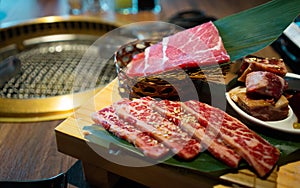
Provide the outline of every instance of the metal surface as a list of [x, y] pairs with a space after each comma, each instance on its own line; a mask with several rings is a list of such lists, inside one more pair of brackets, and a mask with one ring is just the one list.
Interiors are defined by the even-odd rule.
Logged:
[[112, 60], [105, 61], [99, 57], [99, 47], [92, 44], [102, 35], [115, 28], [115, 26], [93, 19], [76, 17], [64, 19], [60, 17], [54, 17], [51, 22], [44, 22], [48, 19], [40, 19], [35, 22], [29, 22], [21, 25], [13, 26], [0, 30], [0, 60], [3, 60], [12, 55], [18, 58], [21, 62], [21, 70], [15, 75], [3, 84], [0, 89], [0, 121], [17, 122], [51, 120], [64, 118], [68, 116], [85, 101], [91, 97], [108, 83], [116, 77], [115, 67]]
[[21, 67], [21, 63], [19, 59], [13, 56], [11, 56], [0, 62], [0, 87], [1, 87], [8, 81], [13, 77], [20, 72]]

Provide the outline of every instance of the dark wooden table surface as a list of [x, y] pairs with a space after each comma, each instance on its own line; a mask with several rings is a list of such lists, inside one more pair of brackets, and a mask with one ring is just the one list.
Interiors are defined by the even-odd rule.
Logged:
[[[65, 155], [57, 151], [54, 128], [61, 123], [61, 120], [50, 121], [29, 123], [0, 123], [0, 180], [21, 180], [47, 178], [66, 171], [75, 163], [77, 159]], [[68, 15], [68, 9], [67, 0], [0, 0], [0, 12], [2, 16], [0, 19], [1, 26], [10, 23], [22, 22], [29, 19], [33, 19], [39, 17], [58, 15]], [[165, 17], [169, 17], [179, 11], [195, 9], [202, 9], [207, 14], [219, 18], [253, 7], [263, 3], [268, 2], [268, 0], [253, 0], [249, 1], [239, 0], [224, 0], [220, 1], [216, 0], [161, 0], [162, 5]]]

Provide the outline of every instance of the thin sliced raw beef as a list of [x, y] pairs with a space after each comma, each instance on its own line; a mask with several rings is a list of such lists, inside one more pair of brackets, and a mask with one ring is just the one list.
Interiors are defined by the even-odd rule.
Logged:
[[277, 148], [273, 146], [260, 136], [251, 130], [245, 125], [237, 119], [231, 116], [223, 111], [219, 109], [198, 101], [188, 101], [184, 103], [183, 107], [186, 111], [195, 115], [200, 122], [205, 122], [207, 127], [211, 128], [213, 131], [218, 132], [225, 143], [229, 145], [244, 159], [255, 169], [259, 176], [263, 177], [270, 172], [277, 162], [280, 156], [280, 152]]
[[190, 160], [197, 156], [200, 152], [202, 148], [199, 142], [191, 137], [188, 133], [184, 132], [180, 127], [169, 121], [156, 112], [151, 108], [153, 101], [150, 97], [140, 99], [136, 99], [126, 104], [123, 102], [115, 104], [116, 112], [119, 116], [129, 123], [141, 130], [148, 133], [155, 138], [163, 143], [167, 146], [176, 154], [181, 158], [186, 160]]
[[102, 126], [108, 131], [123, 139], [128, 141], [128, 142], [133, 144], [143, 152], [145, 156], [147, 156], [156, 159], [160, 158], [166, 155], [169, 151], [169, 149], [152, 137], [147, 133], [139, 130], [132, 125], [129, 124], [121, 119], [116, 115], [115, 111], [112, 106], [111, 106], [104, 108], [97, 112], [92, 115], [92, 120], [97, 124]]
[[234, 150], [225, 145], [222, 139], [218, 135], [214, 135], [212, 132], [206, 131], [205, 127], [201, 126], [195, 117], [185, 112], [182, 108], [181, 102], [176, 101], [162, 100], [163, 101], [158, 101], [154, 103], [153, 108], [155, 110], [165, 117], [179, 126], [180, 126], [189, 133], [202, 144], [206, 145], [205, 146], [212, 155], [226, 164], [231, 167], [236, 168], [238, 165], [241, 158]]
[[163, 38], [163, 40], [159, 43], [148, 47], [143, 53], [136, 55], [128, 66], [126, 72], [129, 77], [143, 76], [147, 76], [177, 69], [184, 68], [190, 68], [221, 64], [230, 61], [230, 58], [225, 48], [224, 48], [222, 40], [217, 29], [212, 22], [208, 22], [201, 25], [177, 33], [171, 36]]

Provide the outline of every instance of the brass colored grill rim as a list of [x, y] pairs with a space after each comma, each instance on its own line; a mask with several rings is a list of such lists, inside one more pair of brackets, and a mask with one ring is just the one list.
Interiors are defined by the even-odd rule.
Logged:
[[70, 16], [66, 17], [56, 16], [50, 16], [52, 17], [47, 17], [31, 20], [26, 21], [26, 22], [13, 25], [8, 23], [8, 27], [0, 28], [0, 48], [13, 44], [16, 44], [19, 51], [24, 49], [23, 43], [25, 40], [43, 36], [59, 34], [84, 34], [97, 36], [101, 36], [107, 32], [117, 28], [117, 26], [108, 22], [105, 22], [100, 19], [97, 19], [93, 17], [81, 16]]
[[[13, 24], [0, 29], [0, 61], [10, 56], [14, 56], [24, 58], [21, 60], [31, 61], [26, 56], [21, 55], [37, 50], [43, 46], [60, 44], [60, 46], [67, 45], [78, 45], [82, 44], [84, 48], [86, 48], [93, 44], [94, 41], [106, 33], [116, 28], [115, 24], [105, 22], [98, 18], [82, 16], [69, 16], [65, 17], [55, 16], [26, 21], [23, 23]], [[116, 77], [112, 76], [117, 74], [112, 60], [104, 64], [103, 72], [98, 75], [104, 79], [99, 81], [100, 85], [95, 85], [95, 87], [84, 87], [82, 84], [77, 91], [74, 90], [55, 95], [38, 96], [30, 97], [10, 97], [0, 96], [0, 122], [23, 122], [44, 121], [68, 118], [72, 114], [74, 109], [78, 108], [81, 104], [90, 98], [103, 88], [108, 83]], [[64, 61], [67, 59], [62, 56], [60, 61]], [[64, 70], [60, 74], [67, 74]], [[85, 65], [83, 61], [81, 58], [81, 64]], [[85, 49], [80, 49], [83, 53]], [[34, 69], [30, 74], [35, 72]], [[104, 66], [108, 66], [107, 70]], [[77, 53], [76, 48], [74, 53]], [[6, 92], [2, 90], [1, 92]]]

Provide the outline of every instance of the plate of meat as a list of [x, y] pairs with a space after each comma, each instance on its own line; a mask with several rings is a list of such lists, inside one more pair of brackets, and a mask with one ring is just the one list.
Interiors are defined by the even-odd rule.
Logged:
[[[241, 116], [247, 120], [253, 122], [253, 123], [268, 127], [274, 129], [285, 132], [291, 133], [295, 133], [300, 134], [300, 129], [295, 129], [293, 124], [297, 122], [298, 120], [290, 106], [288, 106], [288, 115], [285, 119], [281, 120], [273, 121], [264, 121], [254, 117], [250, 115], [243, 110], [231, 99], [230, 94], [231, 93], [226, 93], [226, 97], [228, 101], [228, 102], [235, 111]], [[241, 89], [239, 86], [238, 88], [234, 88], [237, 89]]]
[[300, 85], [295, 82], [300, 82], [300, 76], [296, 74], [288, 73], [282, 59], [270, 59], [253, 56], [248, 56], [243, 59], [238, 81], [240, 85], [232, 89], [225, 94], [228, 102], [231, 106], [240, 116], [253, 123], [288, 133], [293, 133], [300, 134], [300, 129], [297, 128], [298, 123], [296, 101], [297, 93], [299, 93], [295, 87], [295, 85]]

